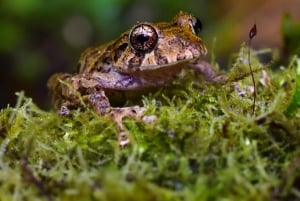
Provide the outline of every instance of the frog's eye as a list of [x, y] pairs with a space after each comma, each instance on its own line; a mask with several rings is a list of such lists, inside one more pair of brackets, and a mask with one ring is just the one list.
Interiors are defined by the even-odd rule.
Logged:
[[146, 24], [138, 24], [132, 29], [129, 35], [129, 41], [131, 48], [138, 52], [145, 53], [152, 51], [155, 47], [158, 41], [158, 35], [155, 29], [155, 28], [150, 25]]
[[192, 21], [192, 26], [195, 33], [197, 36], [199, 34], [202, 28], [202, 24], [200, 20], [198, 18], [194, 17], [194, 19]]

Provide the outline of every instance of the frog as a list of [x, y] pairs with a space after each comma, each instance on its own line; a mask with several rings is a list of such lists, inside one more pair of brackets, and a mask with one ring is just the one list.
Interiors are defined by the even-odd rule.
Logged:
[[227, 78], [223, 75], [218, 73], [204, 58], [207, 53], [207, 49], [202, 39], [199, 35], [202, 28], [202, 24], [198, 18], [184, 11], [180, 11], [170, 22], [138, 22], [114, 40], [95, 47], [87, 48], [81, 55], [75, 73], [56, 73], [49, 78], [47, 85], [49, 89], [54, 107], [58, 110], [60, 115], [69, 116], [74, 109], [90, 107], [100, 116], [107, 116], [115, 122], [118, 128], [119, 134], [119, 146], [125, 146], [130, 142], [127, 136], [126, 129], [122, 122], [124, 117], [129, 117], [149, 123], [155, 121], [157, 117], [154, 115], [145, 115], [145, 106], [134, 105], [132, 106], [112, 106], [111, 101], [126, 100], [138, 94], [169, 85], [180, 73], [184, 69], [188, 68], [194, 70], [203, 76], [207, 81], [219, 83], [225, 82]]

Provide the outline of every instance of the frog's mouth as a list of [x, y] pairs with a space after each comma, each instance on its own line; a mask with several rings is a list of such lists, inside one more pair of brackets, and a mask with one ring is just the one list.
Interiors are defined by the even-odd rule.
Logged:
[[170, 68], [170, 70], [173, 68], [177, 68], [179, 67], [184, 68], [188, 63], [196, 61], [196, 60], [200, 58], [192, 58], [190, 59], [179, 60], [174, 62], [164, 64], [156, 65], [141, 66], [136, 70], [139, 71], [157, 71], [158, 69], [165, 68]]
[[161, 70], [165, 70], [163, 71], [169, 70], [170, 72], [178, 68], [188, 68], [188, 64], [200, 59], [200, 57], [196, 57], [198, 58], [192, 58], [180, 60], [178, 60], [171, 62], [167, 62], [163, 64], [152, 64], [142, 63], [141, 65], [137, 66], [128, 66], [124, 68], [118, 68], [118, 72], [129, 74], [138, 74], [153, 73], [158, 72]]

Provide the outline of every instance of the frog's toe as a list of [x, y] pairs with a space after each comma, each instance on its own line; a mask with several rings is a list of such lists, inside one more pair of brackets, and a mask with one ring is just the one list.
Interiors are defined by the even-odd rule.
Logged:
[[144, 107], [136, 106], [131, 106], [133, 107], [128, 107], [127, 112], [125, 109], [125, 114], [126, 112], [125, 116], [128, 116], [136, 118], [138, 120], [140, 120], [143, 116], [146, 109]]
[[146, 123], [149, 124], [157, 120], [157, 116], [155, 115], [150, 115], [146, 116], [143, 116], [142, 120]]
[[120, 146], [123, 147], [129, 144], [130, 142], [131, 141], [127, 138], [127, 134], [126, 131], [121, 131], [119, 134], [119, 140], [118, 141]]
[[63, 105], [60, 107], [59, 114], [62, 116], [70, 116], [71, 113], [67, 106]]

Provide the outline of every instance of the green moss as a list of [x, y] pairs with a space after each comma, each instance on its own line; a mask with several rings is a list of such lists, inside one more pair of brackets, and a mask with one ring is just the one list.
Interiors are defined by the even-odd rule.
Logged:
[[[148, 109], [146, 114], [157, 114], [158, 120], [148, 125], [129, 118], [124, 120], [132, 144], [123, 148], [119, 147], [117, 128], [111, 120], [98, 116], [92, 111], [75, 111], [72, 117], [62, 117], [53, 111], [43, 111], [22, 93], [18, 93], [18, 105], [0, 110], [0, 200], [139, 200], [184, 200], [188, 201], [211, 200], [293, 200], [300, 199], [300, 191], [297, 185], [300, 177], [299, 161], [300, 157], [299, 105], [294, 104], [298, 89], [297, 64], [293, 58], [290, 66], [271, 71], [257, 59], [258, 52], [253, 53], [253, 64], [257, 85], [257, 101], [255, 117], [252, 113], [252, 95], [248, 89], [252, 86], [247, 67], [247, 55], [244, 47], [233, 62], [233, 67], [229, 74], [230, 82], [222, 85], [215, 85], [194, 80], [192, 72], [184, 75], [188, 78], [183, 86], [177, 79], [172, 87], [160, 90], [157, 94], [147, 95], [143, 98], [143, 103]], [[247, 95], [243, 97], [232, 89], [232, 81], [238, 81], [236, 86]], [[266, 73], [262, 77], [262, 68]], [[287, 111], [291, 115], [286, 116]]]
[[300, 106], [300, 59], [296, 56], [292, 58], [291, 67], [292, 69], [293, 65], [296, 65], [296, 76], [295, 76], [292, 78], [295, 83], [296, 81], [296, 85], [294, 86], [293, 95], [291, 100], [285, 112], [286, 115], [290, 116], [295, 113]]

